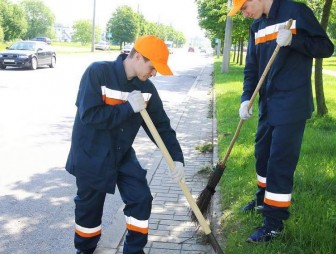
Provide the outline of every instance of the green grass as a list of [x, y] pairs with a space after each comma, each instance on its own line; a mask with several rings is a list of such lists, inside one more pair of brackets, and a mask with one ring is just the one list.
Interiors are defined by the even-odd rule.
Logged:
[[195, 146], [197, 147], [195, 149], [200, 152], [203, 153], [208, 152], [212, 152], [213, 150], [213, 144], [211, 143], [209, 143], [207, 144]]
[[[254, 153], [254, 137], [257, 123], [256, 114], [256, 106], [254, 106], [254, 116], [248, 121], [244, 122], [238, 139], [227, 162], [225, 171], [219, 184], [220, 190], [222, 213], [221, 221], [222, 235], [222, 246], [225, 246], [225, 253], [243, 254], [248, 253], [289, 254], [287, 253], [322, 254], [336, 253], [336, 180], [335, 176], [336, 160], [336, 92], [335, 86], [336, 78], [329, 75], [324, 75], [324, 90], [329, 111], [328, 116], [320, 118], [315, 115], [307, 123], [299, 162], [296, 170], [290, 219], [285, 222], [285, 230], [282, 237], [269, 243], [261, 245], [253, 245], [245, 242], [247, 238], [254, 230], [258, 226], [262, 225], [262, 217], [257, 214], [243, 214], [239, 212], [240, 208], [252, 199], [256, 189], [256, 185]], [[223, 158], [235, 131], [239, 120], [238, 112], [240, 104], [240, 96], [242, 91], [243, 73], [243, 66], [231, 64], [229, 74], [220, 74], [221, 59], [215, 59], [215, 79], [216, 101], [216, 112], [218, 124], [218, 133], [219, 157]], [[325, 68], [334, 65], [327, 62]]]
[[331, 56], [333, 57], [323, 59], [323, 69], [336, 71], [336, 56]]

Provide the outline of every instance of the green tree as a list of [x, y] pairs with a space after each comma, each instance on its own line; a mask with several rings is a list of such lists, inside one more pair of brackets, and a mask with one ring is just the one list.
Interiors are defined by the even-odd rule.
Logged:
[[182, 32], [178, 31], [175, 33], [175, 37], [173, 41], [176, 42], [177, 47], [182, 47], [186, 42], [186, 38], [184, 34]]
[[135, 13], [129, 6], [120, 6], [112, 16], [108, 22], [106, 27], [107, 33], [112, 33], [112, 40], [114, 43], [118, 43], [121, 48], [124, 43], [133, 43], [138, 36], [147, 35], [151, 34], [161, 38], [161, 39], [166, 40], [173, 41], [175, 45], [180, 45], [184, 44], [186, 40], [184, 35], [180, 32], [176, 31], [171, 25], [166, 25], [161, 23], [149, 22], [146, 20], [142, 14]]
[[[325, 100], [323, 85], [323, 76], [322, 72], [323, 58], [319, 59], [315, 59], [315, 88], [316, 98], [317, 110], [317, 114], [321, 116], [325, 115], [328, 113], [328, 109]], [[328, 22], [330, 16], [331, 8], [333, 0], [325, 0], [322, 11], [321, 24], [322, 27], [326, 30], [327, 30]]]
[[153, 22], [147, 22], [147, 27], [146, 25], [147, 32], [146, 34], [158, 35], [158, 27], [157, 23]]
[[0, 22], [0, 42], [3, 42], [4, 40], [4, 36], [3, 29]]
[[[3, 18], [1, 14], [0, 15], [0, 42], [3, 42], [4, 40], [4, 34], [2, 26], [4, 25], [2, 25], [3, 21]], [[0, 0], [0, 13], [2, 13], [4, 8], [4, 4], [5, 4], [3, 0]]]
[[[90, 20], [79, 20], [75, 22], [73, 26], [74, 33], [72, 39], [75, 42], [79, 42], [83, 45], [86, 45], [90, 43], [92, 39], [92, 21]], [[101, 30], [100, 28], [96, 26], [95, 29], [95, 41], [99, 41], [101, 36]]]
[[20, 3], [22, 7], [25, 11], [28, 24], [28, 28], [26, 33], [24, 37], [25, 39], [29, 39], [38, 36], [46, 36], [54, 38], [54, 31], [53, 26], [55, 21], [55, 17], [51, 10], [40, 0], [24, 0]]
[[141, 18], [138, 14], [133, 11], [131, 7], [125, 5], [117, 8], [110, 19], [107, 24], [107, 32], [112, 33], [112, 38], [113, 42], [118, 43], [121, 48], [124, 43], [129, 43], [134, 42], [139, 34], [140, 30], [140, 26], [139, 21]]
[[139, 36], [148, 34], [150, 33], [149, 30], [149, 24], [145, 18], [142, 14], [139, 14], [138, 18], [139, 26]]
[[19, 5], [10, 3], [6, 0], [0, 0], [0, 22], [2, 27], [3, 33], [3, 40], [8, 41], [9, 41], [21, 38], [25, 33], [27, 30], [27, 24], [26, 17], [24, 11]]
[[[336, 37], [336, 21], [335, 17], [336, 9], [335, 5], [332, 6], [333, 0], [312, 0], [308, 1], [304, 0], [299, 1], [303, 2], [309, 6], [313, 10], [315, 15], [320, 22], [324, 30], [326, 30], [330, 37], [335, 41]], [[314, 74], [316, 101], [317, 115], [322, 116], [326, 115], [328, 113], [328, 109], [326, 103], [324, 94], [323, 81], [323, 75], [322, 71], [323, 59], [315, 59], [315, 70]]]
[[236, 62], [242, 65], [243, 61], [243, 51], [244, 45], [246, 45], [248, 40], [249, 34], [249, 28], [253, 21], [253, 19], [249, 19], [245, 18], [240, 14], [238, 14], [234, 16], [233, 21], [233, 23], [232, 44], [235, 45], [235, 49], [236, 49], [234, 53], [236, 58]]
[[196, 0], [197, 7], [198, 11], [198, 15], [199, 23], [200, 27], [207, 31], [210, 40], [212, 41], [216, 38], [224, 38], [226, 11], [225, 13], [227, 0]]

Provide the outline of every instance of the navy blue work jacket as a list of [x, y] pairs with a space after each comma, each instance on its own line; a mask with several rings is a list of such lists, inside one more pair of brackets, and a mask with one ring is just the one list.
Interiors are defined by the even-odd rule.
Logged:
[[150, 80], [140, 81], [137, 77], [131, 80], [127, 80], [123, 64], [125, 55], [121, 55], [114, 61], [95, 62], [91, 64], [84, 73], [81, 80], [76, 102], [77, 110], [73, 128], [71, 146], [67, 162], [65, 167], [67, 171], [94, 188], [103, 192], [114, 193], [118, 172], [118, 168], [124, 163], [131, 160], [137, 160], [132, 145], [141, 125], [154, 143], [153, 138], [143, 120], [140, 113], [134, 113], [132, 108], [127, 99], [128, 93], [134, 90], [141, 91], [147, 103], [147, 111], [151, 118], [174, 161], [184, 162], [183, 156], [175, 131], [171, 128], [170, 121], [163, 107], [162, 102], [156, 89]]
[[316, 19], [312, 11], [305, 4], [284, 0], [274, 0], [269, 13], [268, 17], [264, 16], [254, 21], [251, 25], [246, 59], [246, 65], [244, 71], [244, 84], [241, 102], [245, 101], [250, 99], [265, 68], [273, 52], [277, 45], [276, 40], [279, 26], [285, 24], [289, 19], [293, 19], [293, 23], [291, 27], [292, 35], [292, 40], [290, 46], [280, 48], [277, 56], [267, 75], [259, 93], [259, 116], [267, 113], [267, 118], [270, 125], [279, 125], [302, 121], [310, 118], [314, 109], [313, 102], [311, 79], [312, 65], [313, 58], [322, 58], [331, 56], [334, 51], [334, 46]]

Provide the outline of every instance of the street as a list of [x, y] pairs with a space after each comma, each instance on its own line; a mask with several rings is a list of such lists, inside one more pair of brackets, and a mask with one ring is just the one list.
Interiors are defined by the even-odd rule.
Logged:
[[[73, 199], [76, 193], [75, 178], [63, 170], [70, 145], [71, 131], [75, 113], [75, 100], [81, 75], [89, 64], [94, 61], [115, 59], [116, 55], [109, 53], [87, 53], [85, 54], [58, 54], [56, 68], [52, 69], [48, 67], [38, 69], [34, 71], [10, 68], [0, 71], [0, 202], [0, 253], [7, 254], [35, 253], [66, 254], [74, 253], [73, 240], [74, 216], [74, 204]], [[170, 56], [169, 64], [175, 75], [170, 77], [158, 76], [152, 79], [158, 90], [173, 126], [179, 116], [179, 110], [189, 90], [206, 62], [204, 59], [208, 57], [204, 54], [190, 53], [180, 50]], [[141, 129], [134, 147], [137, 152], [140, 161], [144, 169], [151, 160], [151, 155], [155, 147]], [[107, 196], [103, 220], [103, 228], [113, 224], [114, 215], [123, 205], [118, 194]]]

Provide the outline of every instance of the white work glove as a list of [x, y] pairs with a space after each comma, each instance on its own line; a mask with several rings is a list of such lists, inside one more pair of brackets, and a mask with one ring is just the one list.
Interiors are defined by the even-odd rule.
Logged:
[[184, 182], [185, 180], [185, 176], [183, 163], [182, 163], [178, 161], [174, 161], [175, 167], [173, 170], [170, 170], [172, 178], [177, 182], [182, 181]]
[[127, 99], [130, 104], [131, 105], [134, 112], [135, 113], [137, 113], [146, 108], [146, 104], [144, 100], [143, 96], [140, 91], [135, 90], [128, 94], [128, 96]]
[[280, 27], [279, 25], [279, 29], [276, 41], [279, 46], [281, 47], [290, 45], [292, 40], [292, 35], [291, 30], [285, 28], [285, 25], [281, 25]]
[[243, 120], [245, 120], [249, 119], [252, 115], [252, 106], [249, 111], [248, 109], [248, 105], [250, 101], [249, 100], [243, 101], [241, 104], [239, 111], [240, 118]]

